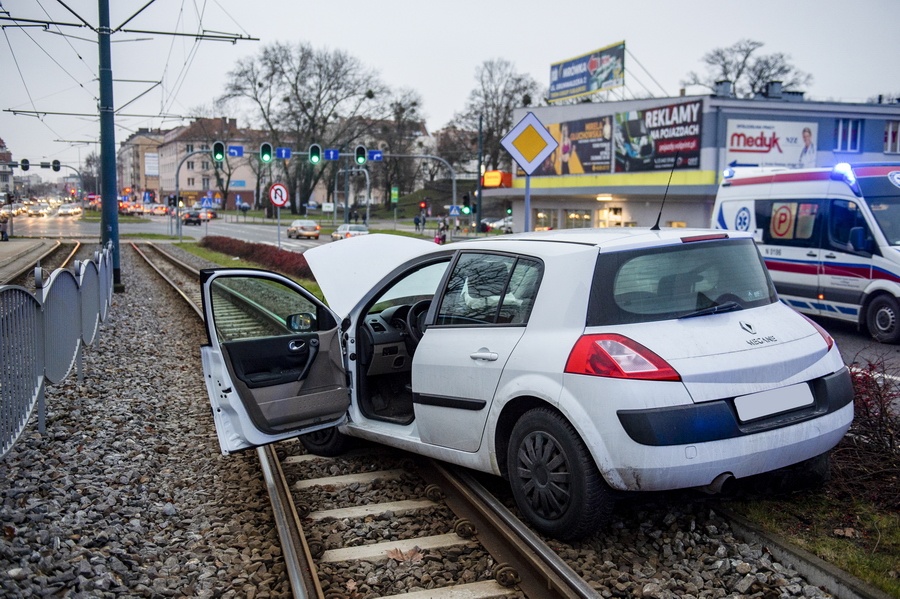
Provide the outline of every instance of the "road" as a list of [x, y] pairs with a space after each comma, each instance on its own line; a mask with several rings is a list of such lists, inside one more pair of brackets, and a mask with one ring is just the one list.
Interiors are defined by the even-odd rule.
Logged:
[[[814, 319], [834, 337], [841, 351], [845, 363], [865, 366], [867, 362], [884, 362], [887, 373], [900, 376], [900, 346], [880, 344], [874, 341], [869, 335], [858, 332], [855, 325], [825, 318]], [[15, 217], [11, 233], [20, 236], [37, 237], [46, 236], [75, 237], [100, 236], [100, 225], [98, 221], [84, 221], [78, 218], [53, 216], [46, 217]], [[186, 241], [197, 240], [206, 235], [218, 235], [255, 243], [278, 245], [278, 227], [270, 224], [253, 224], [249, 222], [226, 222], [222, 219], [215, 219], [198, 226], [183, 226], [182, 236]], [[119, 236], [143, 233], [153, 233], [163, 235], [173, 235], [172, 224], [168, 216], [146, 216], [146, 222], [138, 223], [119, 222]], [[319, 240], [301, 239], [288, 239], [286, 235], [287, 227], [294, 218], [290, 215], [282, 215], [280, 245], [282, 249], [300, 252], [320, 244], [330, 242], [330, 237], [322, 236]], [[372, 223], [377, 228], [393, 228], [393, 223], [387, 220], [384, 224]]]

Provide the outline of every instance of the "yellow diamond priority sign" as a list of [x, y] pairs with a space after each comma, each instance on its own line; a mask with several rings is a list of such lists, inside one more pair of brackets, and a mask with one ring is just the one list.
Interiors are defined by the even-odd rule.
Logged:
[[530, 176], [537, 168], [558, 146], [558, 142], [543, 125], [533, 113], [529, 113], [500, 141], [503, 146], [511, 155], [520, 167]]

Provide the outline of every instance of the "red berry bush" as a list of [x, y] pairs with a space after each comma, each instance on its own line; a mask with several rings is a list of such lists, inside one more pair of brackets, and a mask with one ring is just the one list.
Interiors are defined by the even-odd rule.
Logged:
[[227, 237], [217, 236], [205, 236], [199, 242], [199, 246], [208, 250], [239, 258], [259, 265], [264, 268], [282, 273], [289, 276], [306, 279], [315, 279], [304, 256], [298, 253], [279, 249], [273, 246], [265, 244], [250, 243]]

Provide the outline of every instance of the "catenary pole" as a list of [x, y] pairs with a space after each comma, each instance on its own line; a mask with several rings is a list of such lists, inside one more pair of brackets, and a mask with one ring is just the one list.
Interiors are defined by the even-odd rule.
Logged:
[[113, 247], [113, 284], [115, 292], [124, 292], [124, 285], [121, 280], [117, 201], [117, 178], [116, 165], [113, 92], [113, 82], [111, 65], [109, 0], [99, 0], [99, 25], [98, 29], [100, 101], [99, 105], [101, 149], [101, 239], [103, 246], [112, 241]]

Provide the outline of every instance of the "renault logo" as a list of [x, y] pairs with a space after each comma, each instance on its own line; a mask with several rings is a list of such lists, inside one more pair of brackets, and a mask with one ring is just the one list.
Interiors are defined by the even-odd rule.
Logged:
[[749, 333], [749, 334], [754, 335], [756, 334], [754, 327], [750, 324], [746, 322], [742, 321], [740, 321], [740, 325], [742, 329]]

